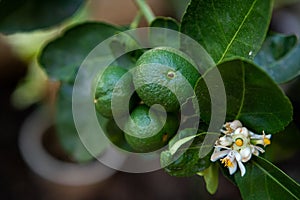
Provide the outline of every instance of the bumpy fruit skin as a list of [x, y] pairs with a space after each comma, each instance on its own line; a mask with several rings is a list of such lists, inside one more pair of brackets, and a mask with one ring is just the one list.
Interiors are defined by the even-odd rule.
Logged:
[[[131, 74], [127, 73], [128, 71], [122, 67], [114, 66], [109, 66], [101, 73], [97, 82], [95, 96], [95, 102], [96, 110], [103, 116], [108, 118], [112, 118], [112, 108], [111, 104], [113, 95], [117, 103], [115, 104], [114, 111], [116, 111], [117, 116], [121, 116], [121, 115], [125, 114], [128, 109], [130, 110], [138, 100], [135, 94], [131, 99], [130, 94], [134, 91], [133, 87], [132, 78]], [[119, 83], [117, 82], [122, 81]], [[128, 107], [125, 106], [130, 106]]]
[[113, 119], [109, 119], [105, 125], [105, 133], [108, 138], [111, 142], [112, 143], [121, 149], [127, 151], [133, 151], [133, 150], [129, 145], [125, 139], [124, 132], [121, 130]]
[[[135, 108], [131, 114], [132, 121], [128, 120], [125, 126], [125, 138], [129, 145], [137, 152], [151, 152], [159, 149], [167, 144], [167, 143], [177, 131], [179, 125], [179, 121], [177, 116], [173, 114], [169, 113], [166, 120], [165, 124], [163, 124], [163, 117], [159, 111], [149, 112], [149, 107], [145, 105], [140, 105]], [[158, 127], [162, 127], [161, 131]]]
[[[150, 106], [156, 104], [160, 104], [169, 112], [174, 112], [178, 111], [180, 107], [180, 102], [184, 102], [191, 94], [187, 94], [188, 88], [192, 88], [195, 86], [196, 82], [200, 76], [195, 63], [184, 53], [176, 49], [168, 47], [158, 47], [147, 51], [139, 58], [136, 65], [136, 69], [133, 74], [133, 80], [137, 93], [146, 105]], [[174, 93], [168, 88], [172, 88], [175, 92]]]

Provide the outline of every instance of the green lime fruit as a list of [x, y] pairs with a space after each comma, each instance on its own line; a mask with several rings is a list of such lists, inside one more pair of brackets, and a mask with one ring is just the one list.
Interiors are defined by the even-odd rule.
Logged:
[[105, 133], [108, 138], [111, 142], [112, 143], [121, 149], [128, 151], [133, 151], [133, 150], [129, 145], [125, 139], [124, 132], [121, 130], [113, 119], [109, 119], [105, 126]]
[[138, 60], [133, 75], [133, 80], [137, 93], [144, 103], [149, 106], [156, 104], [160, 104], [165, 108], [167, 112], [175, 112], [179, 110], [181, 104], [188, 98], [192, 96], [193, 89], [200, 75], [194, 62], [184, 53], [176, 49], [169, 47], [159, 47], [146, 51]]
[[101, 73], [98, 79], [96, 86], [95, 98], [94, 103], [95, 101], [96, 110], [103, 116], [108, 118], [112, 118], [112, 98], [114, 98], [114, 113], [118, 116], [124, 115], [128, 109], [130, 110], [135, 104], [138, 101], [137, 96], [133, 94], [131, 98], [132, 91], [134, 91], [133, 87], [132, 78], [131, 74], [125, 69], [121, 67], [115, 66], [109, 66]]
[[[96, 114], [98, 121], [99, 124], [105, 135], [108, 140], [109, 144], [113, 145], [119, 148], [119, 149], [131, 152], [134, 151], [129, 145], [125, 139], [124, 132], [123, 133], [124, 126], [124, 122], [127, 118], [126, 116], [118, 117], [117, 119], [122, 122], [121, 123], [118, 125], [115, 120], [116, 119], [111, 118], [107, 118], [103, 116], [97, 112]], [[108, 145], [107, 144], [106, 141], [102, 141], [102, 140], [98, 143], [104, 146]], [[120, 129], [119, 126], [120, 125], [121, 127]]]
[[130, 117], [125, 124], [125, 138], [129, 145], [137, 152], [149, 152], [157, 150], [165, 145], [169, 140], [175, 134], [177, 130], [179, 125], [179, 121], [177, 116], [173, 114], [168, 113], [164, 122], [164, 117], [160, 111], [152, 109], [145, 105], [138, 105], [132, 112]]

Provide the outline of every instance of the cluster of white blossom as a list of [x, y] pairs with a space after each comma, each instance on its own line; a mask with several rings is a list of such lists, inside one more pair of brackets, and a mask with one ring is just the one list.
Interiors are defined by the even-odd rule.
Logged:
[[238, 166], [241, 172], [241, 177], [247, 172], [243, 163], [251, 160], [252, 154], [258, 157], [259, 153], [264, 153], [264, 149], [258, 145], [266, 146], [270, 144], [271, 134], [266, 135], [264, 131], [262, 133], [264, 134], [256, 134], [250, 131], [245, 127], [244, 128], [242, 124], [238, 119], [232, 122], [228, 122], [224, 125], [224, 129], [221, 130], [222, 134], [215, 143], [215, 148], [213, 153], [211, 156], [211, 161], [215, 162], [219, 159], [224, 166], [228, 167], [230, 175], [236, 172]]

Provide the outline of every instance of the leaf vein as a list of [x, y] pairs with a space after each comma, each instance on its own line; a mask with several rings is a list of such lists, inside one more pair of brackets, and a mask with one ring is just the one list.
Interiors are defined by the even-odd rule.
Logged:
[[266, 174], [266, 176], [268, 176], [276, 183], [289, 193], [294, 197], [297, 199], [298, 197], [291, 191], [287, 188], [274, 177], [267, 171], [256, 162], [254, 160], [253, 162], [260, 170]]
[[256, 5], [257, 0], [253, 1], [253, 2], [250, 8], [245, 16], [242, 21], [237, 30], [231, 39], [229, 43], [226, 48], [221, 57], [217, 63], [220, 63], [222, 61], [229, 50], [229, 49], [233, 43], [243, 26], [246, 20], [249, 16], [252, 11], [253, 11], [254, 7], [255, 3]]
[[245, 97], [246, 90], [245, 81], [245, 67], [243, 62], [242, 64], [242, 68], [241, 66], [242, 70], [242, 81], [243, 87], [242, 85], [243, 89], [242, 94], [241, 104], [238, 112], [235, 118], [236, 119], [238, 119], [240, 116], [242, 109], [244, 105]]
[[227, 38], [225, 37], [226, 35], [224, 30], [220, 23], [219, 19], [218, 21], [219, 17], [217, 15], [218, 12], [217, 11], [214, 4], [214, 0], [212, 0], [212, 6], [213, 12], [216, 18], [215, 20], [216, 20], [219, 27], [223, 34], [219, 34], [222, 35], [224, 40], [227, 42]]

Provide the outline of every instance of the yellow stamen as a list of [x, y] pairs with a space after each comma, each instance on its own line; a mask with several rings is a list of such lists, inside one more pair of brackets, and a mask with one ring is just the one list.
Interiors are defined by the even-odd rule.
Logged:
[[224, 134], [229, 134], [233, 132], [234, 130], [230, 127], [230, 123], [227, 122], [224, 126], [226, 130], [225, 132], [224, 130]]
[[264, 146], [271, 144], [271, 141], [267, 138], [265, 136], [264, 140], [263, 138]]
[[223, 158], [225, 159], [220, 159], [222, 164], [224, 164], [225, 167], [233, 167], [234, 166], [232, 162], [231, 162], [229, 158]]
[[97, 103], [97, 99], [94, 99], [94, 103]]
[[235, 140], [235, 144], [240, 147], [243, 145], [243, 140], [239, 138]]

